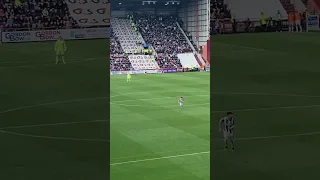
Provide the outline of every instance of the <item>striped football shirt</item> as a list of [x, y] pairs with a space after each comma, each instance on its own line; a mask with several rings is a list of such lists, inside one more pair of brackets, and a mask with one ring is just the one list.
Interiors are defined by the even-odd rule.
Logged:
[[234, 129], [235, 121], [233, 117], [229, 118], [230, 117], [224, 117], [222, 120], [222, 124], [221, 124], [224, 132], [225, 131], [230, 133], [233, 133]]

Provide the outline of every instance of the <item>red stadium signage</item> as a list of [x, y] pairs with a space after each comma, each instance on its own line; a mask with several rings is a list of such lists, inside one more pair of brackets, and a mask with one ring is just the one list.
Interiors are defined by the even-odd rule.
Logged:
[[110, 24], [110, 1], [108, 0], [67, 0], [66, 2], [68, 5], [69, 12], [72, 17], [77, 21], [78, 25], [83, 26], [97, 26], [95, 25], [104, 26], [109, 26]]

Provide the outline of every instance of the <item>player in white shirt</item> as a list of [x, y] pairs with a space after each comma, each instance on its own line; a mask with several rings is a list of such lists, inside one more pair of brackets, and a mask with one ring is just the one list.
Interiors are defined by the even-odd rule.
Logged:
[[234, 117], [232, 112], [228, 112], [226, 117], [220, 119], [219, 124], [219, 131], [223, 130], [223, 133], [225, 145], [225, 150], [228, 149], [228, 141], [230, 141], [232, 148], [233, 152], [235, 148], [234, 145], [234, 134], [235, 124]]
[[184, 98], [183, 97], [179, 97], [181, 98], [178, 100], [178, 104], [179, 103], [181, 108], [183, 108], [184, 104]]

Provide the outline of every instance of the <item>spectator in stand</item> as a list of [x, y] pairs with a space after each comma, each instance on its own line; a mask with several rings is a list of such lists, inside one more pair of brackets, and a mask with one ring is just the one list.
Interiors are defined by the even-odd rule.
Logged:
[[178, 68], [182, 67], [180, 61], [177, 57], [177, 54], [182, 53], [192, 53], [193, 51], [189, 44], [188, 44], [187, 40], [179, 28], [178, 23], [182, 26], [182, 21], [175, 17], [171, 15], [162, 15], [140, 14], [134, 14], [134, 20], [136, 25], [139, 31], [146, 42], [147, 43], [152, 45], [157, 53], [157, 57], [155, 58], [161, 68]]
[[[182, 28], [183, 22], [176, 17], [172, 16], [164, 15], [138, 14], [134, 14], [132, 19], [133, 19], [135, 26], [147, 44], [151, 45], [155, 50], [157, 54], [155, 60], [160, 68], [181, 68], [182, 66], [180, 61], [177, 56], [177, 54], [182, 53], [191, 53], [193, 52], [192, 48], [188, 42], [186, 38], [179, 28], [179, 24]], [[110, 66], [112, 71], [123, 71], [132, 70], [131, 64], [123, 50], [118, 39], [112, 31], [111, 33], [110, 47], [111, 51], [110, 62]], [[185, 31], [187, 38], [192, 39], [192, 35]], [[138, 46], [142, 44], [139, 42]]]
[[[212, 0], [210, 5], [211, 15], [211, 22], [212, 20], [215, 24], [216, 32], [218, 34], [222, 33], [223, 29], [223, 26], [222, 21], [225, 19], [231, 19], [231, 13], [227, 5], [225, 3], [224, 5], [224, 0]], [[234, 25], [233, 30], [234, 32], [236, 29]]]
[[131, 64], [127, 56], [124, 52], [117, 38], [113, 32], [114, 31], [111, 31], [110, 42], [110, 67], [112, 71], [125, 71], [132, 70]]
[[50, 29], [54, 29], [73, 28], [78, 27], [77, 24], [71, 16], [70, 16], [67, 4], [64, 0], [0, 0], [0, 26], [5, 30], [17, 30], [21, 29], [24, 30], [44, 29], [42, 28]]
[[231, 18], [231, 14], [229, 9], [227, 5], [226, 4], [225, 5], [223, 0], [213, 0], [213, 3], [210, 4], [211, 8], [210, 8], [212, 13], [211, 14], [211, 18], [212, 20], [221, 19], [229, 18], [229, 19]]
[[222, 23], [218, 20], [220, 19], [216, 19], [215, 24], [215, 31], [217, 35], [221, 34], [222, 28]]

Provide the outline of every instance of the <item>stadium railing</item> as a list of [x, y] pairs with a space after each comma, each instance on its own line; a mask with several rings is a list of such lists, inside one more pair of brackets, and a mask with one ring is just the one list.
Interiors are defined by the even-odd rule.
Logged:
[[[219, 19], [220, 24], [221, 22], [222, 28], [222, 32], [226, 34], [231, 33], [235, 33], [233, 30], [233, 25], [232, 19], [228, 18], [224, 18], [226, 19]], [[236, 28], [236, 33], [242, 33], [246, 32], [246, 25], [245, 20], [239, 19], [237, 19], [236, 21], [235, 30]], [[250, 27], [249, 25], [249, 30], [251, 30], [247, 32], [257, 32], [257, 27], [260, 27], [260, 19], [250, 19], [251, 23]], [[284, 31], [288, 31], [288, 20], [289, 19], [285, 18], [283, 19], [282, 20], [282, 30]], [[215, 19], [211, 19], [211, 35], [214, 34], [215, 34]], [[272, 23], [275, 24], [274, 20], [272, 20]]]
[[[307, 32], [310, 31], [320, 31], [320, 23], [319, 14], [307, 14], [306, 22], [302, 22], [302, 26], [303, 30]], [[233, 30], [233, 26], [232, 19], [224, 18], [226, 19], [219, 19], [220, 23], [221, 21], [222, 29], [223, 33], [234, 33]], [[241, 33], [245, 32], [245, 24], [244, 20], [238, 19], [236, 21], [236, 33]], [[249, 19], [252, 23], [250, 27], [252, 30], [252, 32], [257, 32], [256, 28], [260, 26], [260, 19]], [[282, 22], [282, 31], [288, 31], [289, 29], [288, 18], [286, 17], [281, 20]], [[211, 28], [210, 33], [211, 35], [215, 34], [215, 19], [211, 19]], [[275, 19], [274, 17], [272, 21], [273, 26], [275, 24], [274, 19]], [[275, 30], [271, 28], [271, 31], [275, 31]]]

